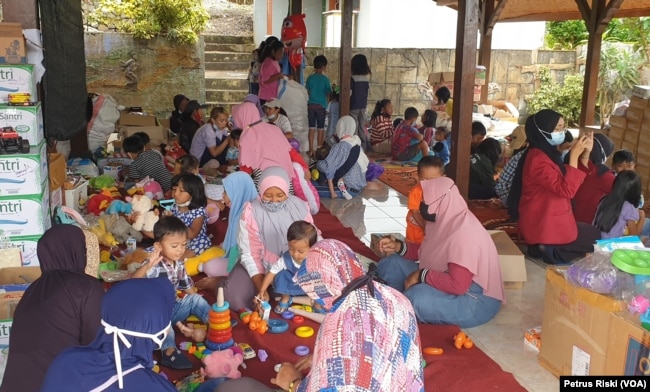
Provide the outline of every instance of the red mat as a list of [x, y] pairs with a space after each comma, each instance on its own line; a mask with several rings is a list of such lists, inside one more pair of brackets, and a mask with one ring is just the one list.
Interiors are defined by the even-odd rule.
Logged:
[[[503, 372], [498, 364], [477, 348], [457, 350], [453, 345], [453, 337], [460, 329], [456, 326], [432, 325], [419, 324], [422, 347], [441, 347], [445, 352], [438, 356], [424, 356], [427, 364], [424, 370], [426, 391], [447, 391], [451, 392], [484, 391], [525, 391], [510, 373]], [[316, 335], [306, 339], [297, 337], [293, 332], [297, 325], [289, 321], [290, 328], [288, 332], [279, 335], [269, 334], [261, 335], [248, 329], [246, 325], [241, 323], [233, 328], [233, 336], [236, 341], [248, 343], [254, 350], [264, 349], [270, 357], [263, 363], [257, 358], [246, 361], [247, 368], [241, 370], [243, 376], [252, 377], [272, 387], [269, 380], [275, 376], [274, 365], [283, 362], [296, 362], [301, 358], [292, 351], [299, 345], [305, 345], [313, 349]], [[319, 213], [314, 216], [315, 224], [321, 231], [324, 238], [334, 238], [345, 242], [356, 252], [376, 261], [376, 255], [358, 239], [354, 235], [352, 229], [344, 227], [322, 204]], [[165, 368], [161, 369], [171, 381], [183, 378], [199, 368], [200, 362], [196, 357], [190, 356], [196, 368], [186, 371], [175, 371]], [[215, 235], [215, 244], [222, 237], [228, 224], [221, 220], [209, 230]], [[203, 292], [209, 303], [213, 303], [215, 298], [214, 292]], [[312, 326], [317, 331], [317, 324], [307, 320], [304, 325]], [[185, 340], [182, 335], [177, 334], [177, 343]], [[276, 314], [272, 313], [271, 318], [278, 318]], [[233, 312], [233, 318], [238, 316]]]

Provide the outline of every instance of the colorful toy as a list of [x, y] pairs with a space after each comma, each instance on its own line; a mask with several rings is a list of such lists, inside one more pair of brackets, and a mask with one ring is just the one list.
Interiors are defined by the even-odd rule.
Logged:
[[311, 337], [314, 333], [314, 329], [312, 327], [306, 326], [300, 326], [302, 327], [298, 327], [295, 331], [296, 336], [303, 338], [307, 338]]
[[298, 345], [294, 350], [295, 354], [301, 356], [305, 356], [309, 354], [310, 350], [307, 346], [302, 345]]
[[277, 334], [286, 332], [288, 330], [289, 326], [287, 321], [278, 319], [272, 319], [267, 322], [269, 328], [268, 332], [270, 333]]
[[4, 127], [0, 129], [0, 154], [26, 153], [30, 153], [30, 144], [29, 140], [23, 138], [17, 133], [13, 127], [9, 126], [10, 127]]
[[284, 44], [286, 53], [288, 56], [290, 65], [295, 69], [301, 66], [303, 61], [303, 55], [307, 40], [307, 30], [304, 20], [306, 16], [305, 14], [287, 16], [283, 21], [281, 32], [281, 40]]
[[94, 214], [92, 215], [99, 216], [103, 212], [108, 209], [114, 198], [110, 196], [102, 194], [94, 194], [89, 197], [87, 201], [86, 208], [89, 214]]
[[299, 325], [304, 323], [304, 318], [305, 317], [296, 315], [296, 316], [293, 317], [292, 321], [297, 324], [299, 324]]
[[241, 374], [238, 367], [243, 363], [244, 359], [242, 355], [238, 353], [234, 353], [231, 349], [226, 349], [221, 351], [217, 351], [203, 357], [202, 361], [204, 365], [201, 370], [202, 374], [209, 378], [214, 378], [225, 377], [233, 379], [241, 378]]
[[464, 348], [468, 349], [473, 347], [474, 345], [473, 341], [463, 332], [462, 331], [455, 335], [454, 336], [454, 346], [458, 349]]
[[187, 351], [192, 347], [192, 342], [182, 342], [179, 344], [179, 348], [182, 350]]
[[225, 251], [219, 247], [214, 246], [207, 249], [199, 255], [189, 258], [185, 260], [185, 267], [187, 272], [189, 276], [194, 276], [199, 274], [199, 265], [209, 261], [213, 259], [222, 257], [225, 255]]
[[228, 348], [234, 345], [234, 341], [232, 335], [232, 329], [230, 319], [229, 303], [224, 300], [224, 296], [223, 287], [219, 287], [217, 297], [217, 302], [214, 304], [209, 312], [209, 331], [208, 329], [206, 344], [211, 350], [216, 351]]
[[237, 345], [243, 352], [243, 358], [246, 360], [251, 359], [256, 357], [256, 354], [252, 347], [246, 343], [240, 343]]
[[100, 218], [97, 224], [90, 227], [89, 226], [89, 230], [96, 235], [100, 243], [101, 244], [106, 246], [110, 248], [119, 244], [118, 242], [110, 232], [107, 232], [104, 220]]
[[140, 188], [143, 190], [143, 194], [149, 198], [153, 200], [159, 200], [163, 199], [164, 195], [162, 188], [159, 183], [147, 176], [143, 179], [135, 184], [135, 188]]
[[132, 205], [124, 201], [120, 200], [113, 200], [106, 211], [107, 214], [120, 214], [118, 213], [127, 214], [131, 214], [132, 210]]
[[281, 314], [281, 317], [286, 320], [290, 320], [294, 318], [295, 314], [292, 312], [287, 310]]
[[89, 186], [95, 189], [102, 190], [116, 186], [115, 185], [115, 179], [112, 177], [108, 175], [103, 174], [93, 178], [89, 181]]
[[632, 313], [644, 313], [649, 307], [650, 309], [650, 302], [647, 298], [642, 295], [637, 295], [632, 299], [628, 305], [628, 310]]
[[268, 354], [265, 350], [261, 349], [259, 349], [257, 353], [257, 355], [261, 362], [265, 362], [268, 358]]
[[443, 354], [443, 350], [442, 348], [432, 347], [427, 347], [423, 349], [423, 353], [427, 355], [439, 355]]
[[209, 201], [206, 206], [206, 210], [208, 217], [208, 224], [212, 224], [218, 221], [220, 215], [220, 211], [221, 211], [219, 207], [215, 202], [211, 201]]
[[153, 205], [151, 198], [144, 195], [134, 195], [131, 201], [132, 209], [133, 212], [138, 212], [139, 214], [136, 220], [132, 225], [135, 230], [140, 231], [144, 230], [149, 232], [153, 231], [153, 226], [159, 219], [157, 212], [152, 211]]
[[106, 227], [107, 231], [114, 235], [115, 239], [122, 244], [126, 243], [130, 237], [134, 238], [136, 242], [141, 242], [143, 238], [142, 233], [136, 230], [127, 222], [126, 218], [117, 214], [104, 214], [101, 219], [104, 220]]
[[650, 252], [644, 250], [618, 249], [612, 252], [611, 261], [616, 267], [625, 272], [636, 275], [650, 275]]

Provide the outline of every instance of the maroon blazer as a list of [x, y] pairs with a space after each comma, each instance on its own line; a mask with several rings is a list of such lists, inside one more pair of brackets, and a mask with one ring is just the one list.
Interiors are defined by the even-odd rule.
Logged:
[[598, 176], [598, 168], [590, 160], [587, 168], [580, 163], [578, 169], [584, 172], [586, 176], [583, 183], [578, 190], [573, 200], [574, 215], [577, 222], [583, 222], [591, 225], [593, 223], [598, 206], [603, 197], [609, 194], [612, 190], [615, 177], [610, 170]]

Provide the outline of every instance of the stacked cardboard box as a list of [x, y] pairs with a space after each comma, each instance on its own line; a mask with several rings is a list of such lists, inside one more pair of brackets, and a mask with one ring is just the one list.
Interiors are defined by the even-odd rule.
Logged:
[[610, 127], [609, 136], [614, 143], [617, 149], [626, 149], [632, 152], [636, 156], [637, 170], [642, 180], [644, 194], [648, 194], [650, 190], [650, 99], [633, 96], [630, 100], [630, 105], [626, 112], [625, 116], [611, 116], [609, 120]]
[[[432, 87], [434, 93], [439, 88], [443, 86], [447, 87], [450, 91], [452, 99], [454, 98], [454, 72], [434, 72], [429, 75], [428, 80], [429, 83]], [[486, 66], [477, 65], [475, 73], [475, 82], [473, 94], [473, 102], [480, 102], [481, 89], [486, 83]], [[437, 100], [435, 97], [432, 103], [432, 110], [439, 112], [445, 112], [445, 105], [437, 105]]]
[[[51, 227], [50, 188], [48, 178], [48, 166], [41, 105], [38, 101], [38, 93], [34, 65], [26, 64], [25, 43], [20, 25], [0, 23], [0, 48], [6, 55], [0, 58], [0, 128], [9, 127], [13, 128], [23, 140], [28, 140], [30, 147], [30, 151], [12, 154], [3, 149], [0, 160], [0, 228], [13, 244], [22, 250], [22, 265], [37, 266], [38, 262], [35, 249], [36, 243], [45, 230]], [[8, 103], [10, 93], [29, 93], [31, 97], [25, 106], [14, 106]]]

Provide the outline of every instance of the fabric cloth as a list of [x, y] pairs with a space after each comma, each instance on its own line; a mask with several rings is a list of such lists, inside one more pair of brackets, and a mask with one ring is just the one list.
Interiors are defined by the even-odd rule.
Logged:
[[509, 193], [514, 177], [516, 171], [519, 163], [521, 159], [524, 154], [525, 150], [519, 152], [510, 158], [505, 165], [498, 178], [495, 186], [495, 190], [498, 196], [501, 200], [503, 204], [507, 206], [507, 202]]
[[217, 159], [222, 165], [227, 163], [225, 158], [226, 150], [225, 150], [214, 158], [208, 149], [220, 145], [226, 141], [228, 135], [227, 130], [221, 130], [211, 123], [206, 123], [197, 130], [192, 141], [189, 153], [194, 156], [199, 160], [199, 166], [202, 166], [211, 159]]
[[297, 391], [336, 390], [375, 391], [424, 391], [420, 347], [420, 337], [414, 312], [407, 299], [394, 289], [377, 282], [362, 286], [341, 297], [345, 288], [356, 279], [364, 276], [366, 272], [352, 250], [345, 244], [336, 240], [322, 240], [311, 249], [303, 266], [296, 275], [296, 281], [311, 298], [324, 305], [327, 313], [320, 327], [314, 348], [311, 371], [299, 384]]
[[523, 180], [521, 198], [519, 205], [519, 222], [518, 226], [526, 244], [569, 244], [577, 238], [577, 228], [571, 202], [586, 176], [584, 172], [567, 165], [564, 169], [566, 174], [562, 173], [556, 162], [541, 150], [536, 148], [530, 148], [523, 164]]
[[625, 201], [623, 204], [620, 215], [618, 220], [609, 232], [601, 232], [601, 238], [604, 239], [615, 238], [620, 237], [625, 235], [625, 231], [627, 227], [629, 221], [636, 222], [640, 219], [639, 210], [629, 202]]
[[[262, 172], [259, 185], [259, 198], [245, 204], [240, 221], [240, 228], [238, 236], [242, 264], [246, 269], [251, 277], [258, 274], [263, 274], [267, 272], [272, 264], [276, 263], [282, 253], [288, 250], [287, 232], [289, 225], [298, 220], [304, 220], [313, 224], [313, 219], [309, 211], [307, 203], [295, 196], [289, 194], [289, 180], [287, 174], [279, 167], [270, 167]], [[278, 209], [274, 210], [263, 202], [261, 197], [269, 187], [277, 187], [283, 190], [287, 197], [285, 201], [281, 203]]]
[[[323, 160], [318, 161], [317, 166], [318, 170], [324, 174], [327, 179], [334, 179], [336, 172], [347, 159], [352, 149], [351, 143], [339, 142], [332, 147], [327, 157]], [[355, 189], [361, 191], [366, 187], [367, 183], [365, 175], [357, 161], [357, 164], [353, 165], [342, 177], [346, 187]], [[329, 197], [329, 191], [328, 189], [327, 197]]]
[[424, 126], [420, 131], [420, 132], [423, 136], [423, 140], [425, 141], [427, 145], [431, 146], [433, 139], [433, 137], [435, 132], [435, 128], [433, 127], [428, 127], [424, 128]]
[[328, 98], [332, 91], [331, 84], [329, 78], [325, 75], [321, 73], [315, 72], [307, 78], [305, 86], [307, 90], [309, 95], [309, 99], [308, 104], [315, 104], [320, 105], [324, 108], [326, 108], [328, 103]]
[[273, 285], [273, 289], [274, 293], [293, 296], [304, 296], [305, 294], [301, 287], [294, 281], [294, 277], [301, 265], [296, 263], [288, 252], [284, 252], [277, 262], [272, 266], [269, 272], [275, 274]]
[[[88, 345], [68, 349], [61, 353], [50, 366], [41, 392], [60, 391], [63, 385], [65, 390], [83, 391], [176, 391], [171, 383], [152, 371], [153, 365], [153, 354], [156, 344], [151, 337], [138, 337], [117, 331], [116, 328], [132, 332], [155, 335], [157, 340], [169, 325], [174, 304], [175, 291], [167, 279], [132, 279], [117, 283], [106, 293], [101, 306], [101, 318], [106, 324], [96, 332], [96, 338]], [[118, 382], [116, 359], [120, 364], [123, 374], [123, 389], [119, 389]]]
[[148, 150], [139, 154], [136, 160], [129, 165], [129, 177], [133, 180], [141, 180], [148, 176], [159, 183], [164, 192], [167, 192], [171, 187], [172, 174], [166, 167], [164, 161], [159, 153], [153, 150]]
[[288, 117], [278, 112], [277, 117], [274, 121], [271, 121], [268, 117], [264, 116], [263, 119], [266, 122], [273, 125], [277, 126], [282, 132], [284, 134], [293, 132], [292, 127], [290, 121]]
[[436, 156], [443, 160], [445, 166], [449, 164], [450, 160], [450, 152], [448, 144], [444, 141], [434, 141], [434, 142], [431, 148], [431, 152]]
[[271, 82], [267, 82], [268, 79], [274, 75], [281, 73], [280, 64], [274, 59], [268, 56], [262, 63], [260, 67], [260, 72], [259, 76], [260, 86], [258, 95], [261, 100], [267, 101], [274, 98], [277, 98], [278, 90], [278, 81]]
[[350, 89], [351, 87], [350, 107], [350, 111], [357, 110], [366, 110], [367, 106], [369, 88], [370, 80], [370, 75], [352, 75]]
[[391, 116], [380, 115], [371, 121], [371, 127], [369, 130], [369, 135], [370, 141], [373, 146], [382, 142], [386, 140], [392, 140], [394, 132]]
[[[429, 270], [435, 273], [444, 273], [448, 268], [449, 262], [459, 265], [470, 271], [474, 276], [473, 280], [482, 288], [485, 295], [503, 302], [505, 297], [497, 251], [493, 240], [477, 218], [469, 210], [465, 201], [460, 194], [453, 180], [447, 177], [441, 177], [421, 182], [424, 201], [428, 206], [428, 213], [436, 215], [436, 222], [426, 222], [425, 237], [419, 252], [420, 268]], [[472, 239], [472, 247], [466, 246], [468, 237]]]
[[[208, 324], [209, 312], [211, 308], [205, 299], [200, 294], [185, 294], [182, 298], [178, 298], [175, 302], [171, 318], [171, 323], [174, 327], [178, 321], [182, 322], [185, 321], [188, 317], [193, 316], [197, 317], [203, 324]], [[176, 348], [175, 337], [175, 329], [172, 327], [163, 342], [160, 348], [163, 352], [167, 349], [172, 347]]]
[[174, 205], [171, 211], [173, 215], [183, 221], [188, 228], [191, 227], [194, 221], [199, 218], [203, 218], [203, 222], [200, 230], [194, 238], [188, 241], [187, 248], [194, 252], [197, 256], [204, 252], [207, 249], [212, 246], [212, 242], [207, 233], [208, 214], [205, 207], [201, 207], [183, 212], [179, 211], [177, 206]]
[[603, 198], [612, 191], [615, 178], [614, 174], [608, 169], [601, 172], [600, 170], [604, 165], [597, 164], [589, 160], [588, 167], [579, 162], [578, 169], [586, 174], [583, 182], [577, 191], [573, 199], [573, 210], [576, 221], [591, 224], [594, 220], [598, 206]]
[[263, 170], [272, 166], [278, 166], [282, 168], [293, 177], [293, 167], [291, 162], [290, 151], [293, 149], [286, 138], [278, 128], [270, 124], [261, 121], [257, 108], [253, 103], [246, 102], [241, 104], [233, 106], [232, 112], [235, 125], [239, 128], [243, 130], [240, 140], [240, 161], [241, 165], [256, 169]]
[[419, 182], [410, 190], [408, 198], [408, 212], [406, 218], [406, 240], [415, 243], [422, 243], [424, 236], [424, 229], [417, 222], [413, 216], [413, 211], [419, 211], [420, 203], [424, 200], [422, 187]]
[[408, 124], [403, 121], [395, 130], [392, 141], [392, 146], [391, 155], [393, 159], [397, 160], [399, 155], [405, 153], [409, 147], [413, 144], [414, 141], [417, 142], [420, 134], [418, 130], [410, 124]]
[[578, 258], [586, 256], [585, 254], [593, 252], [595, 242], [601, 238], [601, 233], [595, 226], [581, 222], [577, 222], [576, 227], [577, 235], [575, 239], [567, 244], [553, 245], [548, 245], [544, 244], [543, 249], [543, 257], [544, 261], [550, 264], [563, 264], [570, 263]]
[[148, 270], [146, 274], [147, 278], [157, 278], [162, 276], [167, 278], [171, 283], [175, 290], [186, 290], [191, 288], [194, 286], [193, 281], [188, 275], [183, 261], [169, 261], [163, 259], [160, 263]]
[[362, 150], [357, 161], [363, 173], [367, 171], [369, 160], [363, 149], [362, 140], [355, 134], [357, 123], [351, 116], [342, 116], [339, 120], [336, 126], [336, 134], [340, 141], [351, 144], [353, 146], [358, 146], [362, 147]]
[[97, 266], [92, 277], [85, 273], [88, 251], [84, 234], [80, 228], [66, 224], [57, 224], [45, 232], [38, 242], [37, 249], [42, 275], [28, 287], [14, 312], [12, 329], [9, 339], [10, 351], [0, 391], [36, 391], [40, 388], [48, 368], [56, 356], [67, 348], [90, 343], [94, 338], [100, 323], [101, 316], [100, 311], [104, 290], [97, 278]]

